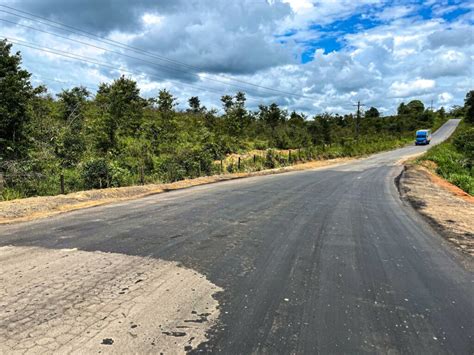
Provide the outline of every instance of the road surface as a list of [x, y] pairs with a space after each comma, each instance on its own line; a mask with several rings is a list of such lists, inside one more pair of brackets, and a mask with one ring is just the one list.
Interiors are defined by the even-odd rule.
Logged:
[[[30, 351], [38, 348], [78, 350], [81, 341], [88, 342], [88, 348], [120, 353], [135, 341], [139, 351], [152, 351], [149, 345], [165, 347], [167, 353], [195, 349], [231, 354], [268, 353], [386, 353], [473, 354], [474, 334], [473, 273], [464, 267], [459, 256], [409, 207], [400, 200], [394, 181], [402, 168], [396, 161], [428, 148], [411, 146], [349, 163], [322, 169], [251, 178], [196, 187], [117, 204], [78, 211], [44, 220], [0, 227], [0, 266], [8, 270], [2, 275], [4, 286], [0, 291], [0, 330], [0, 339], [15, 338], [8, 345], [12, 349], [27, 336]], [[123, 317], [134, 317], [129, 329], [142, 329], [142, 333], [121, 333], [117, 314], [132, 301], [118, 302], [109, 315], [117, 323], [89, 323], [80, 317], [81, 307], [107, 306], [110, 301], [104, 294], [122, 290], [122, 284], [160, 288], [160, 280], [183, 269], [182, 285], [168, 278], [173, 297], [164, 299], [163, 293], [150, 301], [142, 300], [142, 310], [122, 312]], [[78, 317], [76, 321], [85, 325], [75, 333], [71, 330], [38, 342], [64, 323], [63, 318]], [[451, 135], [458, 122], [451, 120], [433, 135], [433, 144]], [[76, 293], [90, 302], [72, 311], [68, 306]], [[150, 315], [154, 312], [173, 329], [160, 332]], [[169, 323], [174, 314], [160, 314], [174, 300], [179, 321]], [[141, 282], [140, 276], [152, 268], [159, 271]], [[181, 308], [198, 317], [186, 320]], [[17, 307], [18, 302], [33, 303], [28, 309]], [[166, 345], [159, 336], [178, 341]], [[60, 297], [52, 297], [48, 293], [59, 289]], [[186, 327], [207, 323], [210, 328]], [[51, 313], [40, 311], [52, 303]], [[33, 327], [40, 332], [30, 334], [25, 330]], [[65, 262], [64, 255], [75, 258]], [[34, 286], [42, 290], [36, 295]], [[116, 336], [105, 337], [108, 331]], [[81, 287], [71, 288], [71, 282]], [[149, 335], [156, 331], [156, 339]]]

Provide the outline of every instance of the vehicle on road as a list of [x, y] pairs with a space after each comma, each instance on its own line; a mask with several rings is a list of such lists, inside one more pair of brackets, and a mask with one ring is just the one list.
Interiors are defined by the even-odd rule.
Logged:
[[431, 130], [425, 129], [421, 130], [417, 130], [416, 135], [415, 145], [425, 145], [430, 144], [431, 138]]

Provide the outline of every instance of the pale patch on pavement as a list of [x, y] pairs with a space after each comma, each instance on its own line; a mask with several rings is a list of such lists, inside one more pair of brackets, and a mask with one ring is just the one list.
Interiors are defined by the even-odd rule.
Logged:
[[201, 274], [168, 261], [111, 253], [79, 251], [75, 249], [56, 250], [28, 247], [10, 247], [0, 247], [0, 349], [0, 353], [161, 353], [183, 353], [206, 341], [206, 333], [219, 316], [218, 303], [212, 296], [222, 290], [210, 282]]

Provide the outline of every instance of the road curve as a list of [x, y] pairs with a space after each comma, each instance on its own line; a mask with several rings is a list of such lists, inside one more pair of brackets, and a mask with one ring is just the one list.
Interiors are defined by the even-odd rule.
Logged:
[[[424, 151], [428, 148], [411, 146], [334, 167], [238, 180], [197, 187], [149, 197], [139, 200], [82, 210], [35, 222], [0, 226], [0, 247], [39, 248], [55, 251], [77, 249], [82, 252], [112, 253], [134, 257], [144, 257], [176, 263], [203, 275], [222, 291], [215, 295], [220, 309], [219, 320], [209, 333], [209, 341], [198, 346], [200, 350], [232, 354], [267, 353], [391, 353], [443, 353], [472, 354], [474, 329], [473, 273], [464, 267], [459, 256], [408, 206], [401, 202], [394, 181], [403, 168], [396, 163], [404, 157]], [[452, 119], [433, 135], [433, 144], [446, 139], [459, 123]]]

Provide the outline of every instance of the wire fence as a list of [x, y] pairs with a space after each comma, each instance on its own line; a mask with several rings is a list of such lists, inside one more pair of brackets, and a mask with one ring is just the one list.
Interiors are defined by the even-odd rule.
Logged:
[[38, 162], [26, 160], [20, 161], [4, 161], [0, 163], [0, 200], [10, 200], [16, 198], [43, 195], [54, 195], [90, 189], [136, 185], [142, 185], [148, 183], [164, 183], [213, 175], [235, 173], [245, 173], [277, 168], [332, 157], [324, 153], [324, 148], [306, 148], [282, 150], [271, 149], [241, 154], [231, 154], [220, 160], [209, 161], [200, 159], [162, 166], [159, 172], [154, 171], [153, 168], [147, 170], [142, 166], [132, 170], [99, 161], [93, 166], [82, 165], [67, 169], [49, 169], [45, 172], [39, 172], [35, 167]]

